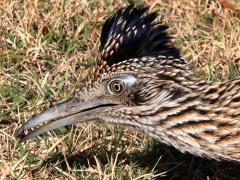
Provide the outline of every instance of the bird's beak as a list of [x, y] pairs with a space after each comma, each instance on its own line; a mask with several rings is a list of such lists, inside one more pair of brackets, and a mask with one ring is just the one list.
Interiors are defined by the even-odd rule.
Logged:
[[[87, 121], [96, 119], [96, 114], [99, 112], [103, 111], [107, 106], [111, 105], [103, 102], [105, 101], [99, 100], [101, 99], [88, 102], [76, 102], [72, 99], [68, 99], [70, 100], [65, 101], [54, 106], [31, 118], [24, 124], [22, 126], [17, 132], [16, 135], [19, 139], [20, 142], [23, 142], [31, 138], [39, 135], [51, 130], [64, 126], [84, 121]], [[28, 131], [28, 133], [25, 132]], [[30, 130], [33, 129], [35, 130]]]

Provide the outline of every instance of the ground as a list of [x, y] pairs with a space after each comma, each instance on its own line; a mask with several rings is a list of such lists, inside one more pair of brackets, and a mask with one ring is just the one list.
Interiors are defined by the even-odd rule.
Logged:
[[[12, 1], [2, 0], [0, 4], [0, 151], [0, 173], [1, 179], [159, 179], [240, 179], [239, 165], [226, 162], [219, 162], [198, 158], [188, 154], [183, 154], [172, 148], [161, 144], [149, 137], [126, 127], [93, 123], [61, 128], [29, 141], [23, 144], [19, 144], [13, 135], [16, 131], [29, 117], [59, 101], [69, 98], [78, 87], [79, 82], [85, 76], [87, 71], [95, 62], [98, 52], [100, 30], [105, 19], [115, 10], [127, 3], [127, 1], [88, 0], [16, 0]], [[218, 82], [236, 78], [240, 67], [240, 14], [231, 10], [222, 8], [217, 0], [176, 0], [172, 1], [164, 0], [145, 0], [151, 11], [155, 10], [159, 12], [159, 20], [170, 26], [169, 33], [175, 38], [173, 43], [181, 49], [182, 56], [188, 60], [198, 77], [209, 81]]]

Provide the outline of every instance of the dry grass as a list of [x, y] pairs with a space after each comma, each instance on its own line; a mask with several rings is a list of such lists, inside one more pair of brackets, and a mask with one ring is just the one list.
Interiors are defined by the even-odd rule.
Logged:
[[[0, 5], [0, 117], [0, 173], [1, 179], [132, 179], [154, 179], [158, 178], [175, 179], [240, 179], [239, 169], [236, 165], [225, 163], [219, 163], [182, 154], [171, 148], [163, 146], [152, 139], [130, 129], [100, 124], [84, 124], [77, 127], [65, 127], [23, 144], [18, 144], [14, 136], [16, 129], [32, 115], [58, 101], [68, 98], [78, 86], [82, 76], [86, 75], [86, 69], [93, 64], [98, 51], [100, 29], [103, 22], [110, 13], [125, 3], [121, 1], [105, 1], [87, 0], [18, 1], [1, 0]], [[170, 1], [164, 0], [152, 1], [145, 1], [150, 5], [152, 10], [159, 10], [162, 21], [170, 25], [170, 33], [176, 37], [175, 43], [182, 51], [184, 56], [189, 60], [197, 75], [207, 80], [218, 81], [235, 78], [240, 68], [240, 15], [230, 11], [222, 9], [216, 0], [180, 0]]]

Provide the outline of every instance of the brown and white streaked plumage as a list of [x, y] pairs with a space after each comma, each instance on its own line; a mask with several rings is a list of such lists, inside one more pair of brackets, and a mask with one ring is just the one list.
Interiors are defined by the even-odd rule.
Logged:
[[101, 39], [100, 53], [97, 64], [93, 67], [81, 90], [74, 95], [74, 97], [51, 108], [28, 120], [17, 132], [17, 136], [23, 141], [58, 127], [84, 121], [96, 120], [100, 120], [112, 123], [122, 124], [133, 127], [148, 134], [161, 142], [174, 147], [183, 152], [189, 152], [197, 156], [219, 160], [224, 160], [240, 162], [240, 79], [217, 84], [213, 84], [207, 83], [196, 78], [185, 60], [181, 58], [178, 50], [170, 44], [170, 38], [165, 31], [168, 27], [158, 24], [155, 20], [158, 14], [154, 13], [146, 14], [148, 8], [144, 6], [139, 6], [129, 5], [128, 7], [120, 9], [111, 17], [106, 22], [103, 27]]

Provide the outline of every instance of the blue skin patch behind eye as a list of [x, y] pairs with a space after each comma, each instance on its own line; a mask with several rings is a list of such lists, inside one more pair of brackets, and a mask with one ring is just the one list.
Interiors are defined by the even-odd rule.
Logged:
[[127, 75], [122, 79], [129, 84], [131, 84], [131, 85], [135, 83], [137, 81], [136, 77], [135, 77], [131, 75]]

